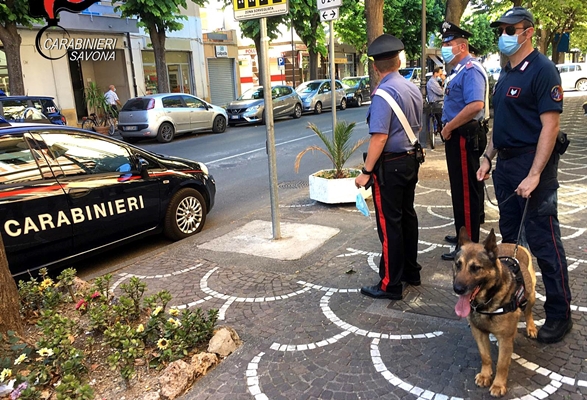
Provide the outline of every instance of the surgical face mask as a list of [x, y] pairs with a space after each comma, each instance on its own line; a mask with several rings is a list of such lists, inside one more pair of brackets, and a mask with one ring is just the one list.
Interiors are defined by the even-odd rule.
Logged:
[[[498, 43], [498, 47], [500, 51], [507, 56], [510, 56], [516, 53], [527, 39], [522, 43], [518, 43], [518, 35], [508, 35], [504, 32], [499, 38]], [[525, 29], [522, 33], [526, 31]]]
[[456, 56], [457, 55], [453, 54], [453, 46], [447, 46], [441, 48], [441, 54], [446, 64], [450, 63]]

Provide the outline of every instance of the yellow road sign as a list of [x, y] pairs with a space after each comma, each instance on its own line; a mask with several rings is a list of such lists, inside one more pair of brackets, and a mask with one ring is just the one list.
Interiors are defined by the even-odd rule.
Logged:
[[277, 15], [286, 14], [288, 13], [288, 0], [233, 0], [233, 5], [234, 15], [236, 20], [241, 20], [254, 19]]

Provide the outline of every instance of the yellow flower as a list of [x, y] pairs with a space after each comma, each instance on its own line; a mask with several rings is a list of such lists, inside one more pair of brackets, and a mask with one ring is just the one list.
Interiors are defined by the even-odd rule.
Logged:
[[19, 357], [15, 359], [14, 364], [14, 365], [18, 365], [22, 363], [27, 357], [26, 354], [22, 353]]
[[169, 345], [169, 341], [166, 339], [162, 338], [158, 340], [157, 345], [159, 349], [163, 350], [167, 349]]
[[152, 313], [153, 316], [157, 316], [163, 309], [163, 307], [161, 306], [157, 306], [159, 307], [156, 307], [154, 311]]
[[39, 290], [41, 291], [53, 285], [53, 282], [51, 278], [46, 278], [40, 283]]
[[44, 348], [41, 349], [36, 352], [41, 356], [44, 357], [48, 357], [53, 355], [54, 353], [52, 349]]
[[11, 369], [5, 368], [0, 372], [0, 382], [4, 382], [6, 378], [10, 378], [12, 376], [12, 372]]
[[181, 326], [181, 322], [178, 320], [173, 318], [169, 318], [167, 322], [168, 322], [174, 326], [176, 328], [180, 326]]
[[140, 333], [144, 332], [144, 326], [143, 324], [139, 324], [136, 329], [136, 332]]
[[179, 315], [180, 312], [179, 309], [175, 308], [171, 308], [169, 311], [169, 314], [173, 316], [175, 316]]

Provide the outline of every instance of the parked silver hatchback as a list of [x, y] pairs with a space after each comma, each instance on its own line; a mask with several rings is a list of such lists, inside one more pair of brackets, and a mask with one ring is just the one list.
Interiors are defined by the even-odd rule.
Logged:
[[[265, 123], [265, 111], [264, 92], [262, 86], [255, 86], [244, 92], [237, 100], [230, 102], [227, 107], [228, 121], [229, 126], [241, 123]], [[272, 87], [272, 92], [273, 114], [274, 118], [289, 116], [296, 118], [300, 118], [302, 114], [302, 101], [299, 96], [292, 87], [283, 85], [277, 85]]]
[[[321, 113], [323, 109], [328, 109], [332, 107], [331, 79], [324, 79], [322, 80], [314, 80], [305, 82], [299, 85], [296, 90], [303, 102], [303, 109], [305, 112], [312, 111], [317, 114]], [[346, 94], [343, 84], [339, 80], [335, 81], [336, 87], [336, 105], [342, 110], [346, 109], [347, 105]]]
[[123, 139], [128, 142], [135, 142], [143, 138], [154, 138], [163, 143], [171, 142], [177, 134], [207, 130], [211, 130], [216, 133], [223, 133], [226, 129], [228, 117], [224, 109], [189, 94], [166, 93], [133, 98], [127, 101], [120, 111], [118, 128]]

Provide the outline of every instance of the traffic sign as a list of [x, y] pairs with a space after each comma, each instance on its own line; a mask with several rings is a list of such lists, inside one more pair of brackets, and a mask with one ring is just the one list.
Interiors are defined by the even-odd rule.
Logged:
[[[233, 0], [234, 20], [242, 20], [255, 19], [278, 15], [287, 14], [289, 11], [288, 0]], [[324, 0], [317, 0], [322, 1]]]
[[283, 57], [279, 57], [277, 58], [278, 66], [280, 67], [284, 67], [285, 65], [285, 58]]
[[320, 11], [320, 20], [322, 21], [326, 21], [337, 20], [339, 17], [339, 8], [331, 8], [333, 9], [328, 9]]
[[317, 9], [320, 10], [328, 9], [342, 6], [342, 0], [317, 0]]

